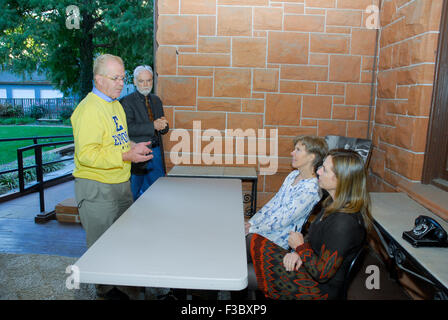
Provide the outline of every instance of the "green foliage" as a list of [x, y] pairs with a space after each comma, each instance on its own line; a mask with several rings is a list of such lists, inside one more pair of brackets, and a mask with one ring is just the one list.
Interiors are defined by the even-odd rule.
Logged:
[[0, 118], [18, 117], [23, 116], [23, 108], [22, 110], [21, 106], [14, 106], [10, 104], [6, 103], [7, 104], [0, 104]]
[[36, 119], [29, 117], [14, 117], [10, 118], [0, 118], [0, 125], [20, 125], [33, 123], [37, 120]]
[[33, 105], [31, 108], [30, 116], [35, 119], [38, 119], [43, 117], [45, 113], [45, 110], [43, 106], [39, 105]]
[[30, 117], [24, 117], [22, 118], [15, 118], [15, 123], [16, 125], [20, 125], [34, 123], [35, 121], [35, 119]]
[[[10, 126], [0, 126], [0, 138], [11, 138], [44, 136], [67, 135], [73, 135], [72, 127], [57, 127], [53, 124], [50, 126], [16, 126], [18, 125]], [[0, 142], [0, 164], [5, 164], [17, 160], [17, 148], [24, 147], [33, 144], [33, 140], [24, 140], [20, 141], [16, 141]], [[52, 141], [64, 141], [71, 140], [74, 138], [68, 137], [64, 138], [56, 138], [50, 140]], [[34, 154], [32, 151], [25, 151], [24, 157], [30, 156]], [[44, 151], [56, 148], [61, 146], [56, 146], [54, 147], [46, 147]], [[48, 140], [46, 141], [42, 139], [38, 143], [51, 142]]]
[[[94, 56], [104, 53], [109, 53], [121, 56], [125, 63], [126, 70], [131, 73], [138, 64], [153, 65], [153, 0], [105, 0], [74, 2], [70, 0], [1, 0], [0, 5], [0, 44], [0, 64], [5, 69], [21, 74], [36, 70], [46, 73], [47, 78], [57, 85], [58, 89], [67, 94], [71, 92], [83, 97], [91, 90], [93, 77], [92, 70]], [[74, 4], [80, 9], [80, 29], [68, 29], [66, 23], [69, 17], [66, 11], [67, 7]]]
[[[8, 192], [14, 189], [19, 188], [18, 172], [9, 173], [0, 175], [0, 194]], [[36, 168], [24, 170], [24, 176], [25, 184], [36, 181]], [[43, 174], [57, 171], [65, 165], [62, 163], [54, 163], [50, 164], [43, 165]], [[43, 163], [48, 162], [59, 160], [62, 157], [56, 153], [43, 153], [42, 157]], [[17, 160], [12, 164], [0, 167], [0, 171], [8, 170], [10, 169], [17, 168]], [[31, 158], [24, 159], [24, 167], [30, 166], [35, 164], [33, 157], [29, 157]]]
[[60, 118], [64, 120], [70, 119], [71, 116], [74, 110], [72, 107], [64, 107], [60, 114], [59, 115]]

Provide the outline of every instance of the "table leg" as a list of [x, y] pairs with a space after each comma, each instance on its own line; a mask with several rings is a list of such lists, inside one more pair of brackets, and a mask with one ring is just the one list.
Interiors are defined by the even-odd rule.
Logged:
[[258, 179], [257, 178], [253, 180], [252, 185], [252, 216], [256, 213], [257, 199], [257, 183]]

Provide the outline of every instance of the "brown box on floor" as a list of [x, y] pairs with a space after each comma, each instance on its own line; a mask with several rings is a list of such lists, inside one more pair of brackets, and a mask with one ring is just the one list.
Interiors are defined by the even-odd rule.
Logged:
[[55, 207], [55, 209], [56, 217], [59, 222], [72, 223], [80, 223], [80, 221], [77, 204], [74, 198], [70, 198], [58, 203]]

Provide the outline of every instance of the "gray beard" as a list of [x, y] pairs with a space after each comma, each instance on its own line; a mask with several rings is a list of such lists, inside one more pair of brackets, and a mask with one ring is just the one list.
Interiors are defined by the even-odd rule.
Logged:
[[143, 95], [146, 96], [151, 93], [152, 88], [150, 89], [143, 90], [137, 87], [137, 91]]

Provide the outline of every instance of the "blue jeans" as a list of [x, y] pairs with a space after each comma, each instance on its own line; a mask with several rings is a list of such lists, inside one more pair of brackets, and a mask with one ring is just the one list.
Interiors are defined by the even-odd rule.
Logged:
[[160, 177], [164, 176], [165, 174], [163, 166], [161, 151], [159, 146], [157, 147], [151, 148], [154, 157], [148, 162], [147, 167], [148, 173], [143, 175], [131, 174], [131, 189], [134, 201], [142, 194]]

